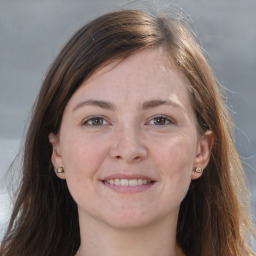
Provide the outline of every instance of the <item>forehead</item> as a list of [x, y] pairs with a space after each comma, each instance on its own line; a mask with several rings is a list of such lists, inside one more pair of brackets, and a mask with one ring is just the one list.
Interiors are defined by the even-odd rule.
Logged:
[[70, 102], [68, 105], [74, 101], [97, 98], [99, 100], [116, 101], [121, 100], [127, 102], [148, 100], [148, 98], [161, 98], [167, 100], [172, 99], [177, 100], [177, 97], [184, 105], [190, 105], [189, 101], [188, 90], [189, 83], [186, 77], [177, 67], [172, 59], [167, 57], [163, 48], [156, 48], [158, 49], [143, 50], [132, 55], [122, 60], [116, 60], [105, 65], [93, 73], [88, 80], [84, 81], [80, 87], [71, 98]]
[[[146, 75], [146, 78], [155, 77], [160, 74], [164, 75], [171, 72], [176, 73], [187, 85], [188, 81], [186, 77], [177, 66], [174, 60], [170, 55], [167, 50], [163, 47], [158, 47], [156, 48], [141, 50], [127, 57], [122, 58], [108, 61], [96, 70], [86, 81], [89, 83], [94, 80], [101, 76], [107, 75], [115, 73], [110, 71], [116, 71], [116, 73], [121, 71], [125, 71], [128, 75], [130, 72], [133, 76], [137, 75], [138, 80], [140, 78], [145, 78], [145, 76], [139, 77], [138, 75]], [[133, 69], [136, 68], [136, 70]]]

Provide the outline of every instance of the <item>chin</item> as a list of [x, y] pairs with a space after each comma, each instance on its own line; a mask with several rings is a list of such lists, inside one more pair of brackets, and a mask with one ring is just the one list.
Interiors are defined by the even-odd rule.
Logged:
[[151, 225], [158, 220], [157, 219], [156, 217], [150, 216], [146, 213], [145, 212], [141, 212], [130, 210], [128, 210], [124, 213], [111, 214], [107, 219], [104, 220], [110, 225], [108, 226], [110, 226], [117, 229], [121, 229], [138, 228], [146, 227]]

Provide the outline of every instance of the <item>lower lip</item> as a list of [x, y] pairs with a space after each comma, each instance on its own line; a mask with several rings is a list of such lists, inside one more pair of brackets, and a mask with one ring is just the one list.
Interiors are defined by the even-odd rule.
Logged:
[[103, 181], [102, 183], [107, 187], [110, 188], [110, 189], [120, 193], [136, 193], [144, 191], [149, 189], [156, 183], [154, 182], [142, 185], [132, 186], [127, 186], [113, 185]]

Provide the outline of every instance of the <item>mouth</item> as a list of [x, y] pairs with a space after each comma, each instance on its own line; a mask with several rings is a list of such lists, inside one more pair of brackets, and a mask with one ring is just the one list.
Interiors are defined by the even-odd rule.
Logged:
[[115, 178], [117, 179], [109, 179], [102, 181], [105, 183], [116, 186], [121, 186], [125, 187], [129, 186], [133, 187], [136, 186], [140, 186], [150, 184], [154, 182], [155, 181], [143, 179], [121, 179]]
[[144, 191], [152, 187], [156, 182], [155, 180], [151, 179], [148, 177], [143, 176], [131, 177], [116, 175], [108, 177], [104, 178], [106, 179], [101, 180], [104, 185], [109, 188], [117, 192], [124, 193], [135, 193], [139, 192]]

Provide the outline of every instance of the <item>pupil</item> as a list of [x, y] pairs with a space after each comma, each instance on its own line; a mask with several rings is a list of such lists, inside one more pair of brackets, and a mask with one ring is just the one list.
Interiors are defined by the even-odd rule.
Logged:
[[165, 124], [165, 119], [163, 118], [158, 118], [155, 120], [155, 124], [159, 124], [157, 125], [161, 124], [161, 125]]
[[94, 125], [98, 125], [102, 124], [102, 119], [98, 118], [94, 119], [93, 123]]

